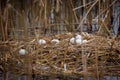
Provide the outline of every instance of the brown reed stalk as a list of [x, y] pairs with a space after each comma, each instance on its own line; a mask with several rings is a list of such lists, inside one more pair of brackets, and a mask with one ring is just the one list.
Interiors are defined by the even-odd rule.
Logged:
[[[5, 41], [6, 40], [5, 36], [5, 32], [3, 26], [2, 18], [0, 17], [0, 20], [1, 29], [2, 41]], [[0, 15], [1, 16], [3, 15]]]
[[45, 0], [44, 3], [45, 4], [44, 11], [44, 34], [46, 34], [47, 24], [47, 0]]
[[[76, 23], [78, 23], [78, 18], [75, 11], [73, 10], [73, 12], [75, 19]], [[70, 0], [70, 2], [72, 9], [74, 9], [74, 4], [73, 6], [74, 2], [73, 4], [72, 0]]]
[[83, 22], [88, 15], [89, 13], [96, 4], [97, 4], [98, 0], [96, 0], [91, 6], [88, 10], [80, 23], [78, 27], [79, 28], [81, 29], [81, 33], [83, 31], [82, 26]]

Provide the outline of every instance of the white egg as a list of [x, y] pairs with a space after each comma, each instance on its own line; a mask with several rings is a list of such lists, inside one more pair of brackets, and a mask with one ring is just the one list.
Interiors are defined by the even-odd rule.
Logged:
[[20, 49], [19, 52], [19, 54], [24, 55], [26, 54], [26, 50], [24, 49]]
[[76, 43], [77, 45], [81, 45], [82, 43], [82, 39], [76, 39]]
[[78, 39], [82, 39], [82, 36], [80, 35], [78, 35], [74, 38]]
[[75, 38], [73, 36], [70, 40], [70, 43], [74, 44], [75, 42]]
[[37, 42], [41, 45], [46, 44], [46, 40], [42, 39], [41, 39]]
[[52, 41], [51, 39], [51, 43], [59, 44], [61, 42], [57, 39], [53, 39]]
[[82, 43], [87, 43], [88, 41], [87, 40], [83, 40]]

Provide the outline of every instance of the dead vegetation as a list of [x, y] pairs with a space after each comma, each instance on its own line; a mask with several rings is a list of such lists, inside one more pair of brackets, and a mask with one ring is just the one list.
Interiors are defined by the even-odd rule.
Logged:
[[[12, 41], [4, 43], [3, 42], [3, 47], [1, 44], [1, 60], [0, 60], [2, 64], [5, 64], [5, 66], [2, 66], [2, 69], [6, 68], [5, 69], [6, 71], [11, 73], [14, 74], [22, 75], [25, 74], [32, 75], [34, 71], [35, 76], [36, 75], [49, 75], [53, 74], [55, 76], [65, 75], [68, 76], [76, 76], [78, 77], [85, 76], [87, 79], [89, 75], [90, 76], [100, 78], [98, 77], [103, 77], [106, 75], [110, 75], [113, 73], [113, 75], [119, 75], [120, 73], [119, 64], [120, 66], [120, 55], [119, 57], [120, 53], [119, 45], [120, 47], [120, 42], [113, 39], [109, 39], [99, 36], [88, 36], [89, 37], [88, 42], [78, 46], [75, 44], [71, 44], [69, 41], [69, 40], [73, 35], [69, 37], [65, 37], [68, 36], [70, 35], [68, 34], [64, 34], [64, 36], [62, 35], [56, 35], [57, 37], [55, 38], [64, 37], [60, 40], [60, 44], [54, 44], [50, 43], [51, 37], [42, 37], [47, 40], [47, 44], [43, 45], [39, 45], [37, 39], [32, 39], [28, 41]], [[27, 50], [27, 52], [25, 55], [21, 55], [20, 56], [19, 51], [22, 47], [23, 48]], [[84, 36], [86, 38], [87, 40], [87, 36]], [[65, 70], [65, 66], [66, 64], [66, 68]]]
[[[119, 39], [120, 27], [119, 21], [120, 17], [119, 0], [20, 0], [0, 0], [0, 70], [2, 73], [3, 79], [5, 80], [8, 72], [12, 74], [19, 75], [27, 75], [29, 80], [31, 80], [32, 75], [40, 75], [51, 76], [51, 74], [54, 76], [80, 77], [84, 77], [87, 80], [89, 76], [93, 77], [97, 80], [106, 76], [120, 76], [120, 43]], [[78, 45], [70, 43], [70, 38], [75, 37], [76, 34], [80, 34], [84, 37], [82, 38], [87, 40], [87, 42], [78, 46]], [[51, 43], [51, 39], [60, 39], [60, 44]], [[39, 39], [44, 39], [47, 43], [43, 45], [38, 44]], [[27, 51], [25, 55], [20, 55], [19, 52], [20, 49], [24, 49]], [[117, 26], [118, 32], [113, 29]]]

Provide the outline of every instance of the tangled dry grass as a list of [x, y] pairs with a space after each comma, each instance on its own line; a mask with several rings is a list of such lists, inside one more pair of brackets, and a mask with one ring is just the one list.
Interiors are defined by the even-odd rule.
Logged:
[[[1, 55], [0, 56], [0, 63], [2, 64], [1, 69], [5, 70], [14, 74], [20, 74], [18, 75], [27, 74], [32, 74], [32, 73], [36, 74], [47, 75], [51, 74], [58, 75], [67, 75], [78, 76], [82, 76], [85, 74], [92, 76], [97, 76], [97, 74], [101, 76], [107, 75], [110, 74], [114, 74], [120, 75], [120, 41], [113, 39], [109, 39], [99, 36], [91, 35], [86, 33], [82, 33], [83, 38], [88, 40], [88, 42], [78, 46], [75, 44], [71, 44], [69, 41], [70, 38], [76, 35], [74, 34], [68, 33], [66, 34], [61, 34], [50, 37], [44, 37], [42, 36], [37, 38], [33, 38], [25, 41], [13, 41], [1, 43], [0, 48]], [[46, 40], [47, 42], [47, 44], [43, 45], [39, 45], [38, 43], [38, 39], [42, 39], [41, 38]], [[18, 51], [22, 48], [26, 49], [27, 53], [24, 55], [20, 55]], [[50, 42], [53, 38], [56, 38], [60, 40], [60, 42], [59, 44], [55, 44]], [[65, 68], [66, 66], [66, 70]]]

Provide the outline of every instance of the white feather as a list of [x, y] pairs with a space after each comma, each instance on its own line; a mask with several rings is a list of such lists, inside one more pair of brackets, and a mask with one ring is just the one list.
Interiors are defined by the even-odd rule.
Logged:
[[67, 64], [64, 64], [64, 71], [68, 70], [67, 69]]
[[75, 38], [73, 36], [70, 40], [70, 43], [74, 44], [75, 42]]
[[46, 44], [46, 40], [42, 39], [41, 39], [37, 42], [41, 45]]
[[57, 39], [53, 39], [52, 41], [51, 39], [51, 43], [59, 44], [61, 42]]
[[26, 50], [24, 49], [20, 49], [19, 52], [19, 54], [24, 55], [26, 54]]
[[82, 43], [87, 43], [88, 41], [87, 40], [83, 40]]

